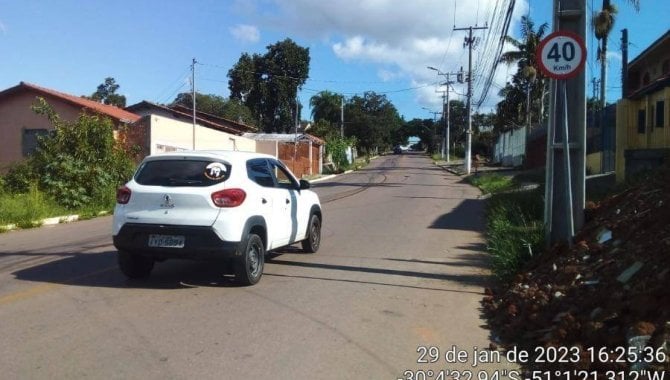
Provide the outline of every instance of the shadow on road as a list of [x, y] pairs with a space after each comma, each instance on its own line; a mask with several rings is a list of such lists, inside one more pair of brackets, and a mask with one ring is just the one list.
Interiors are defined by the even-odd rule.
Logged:
[[290, 266], [332, 270], [364, 273], [379, 274], [438, 280], [451, 281], [467, 285], [480, 286], [484, 286], [487, 282], [487, 277], [480, 274], [455, 275], [442, 273], [433, 273], [404, 270], [363, 267], [307, 262], [303, 262], [273, 259], [270, 264]]
[[118, 270], [116, 250], [98, 253], [56, 253], [42, 254], [46, 256], [70, 256], [45, 263], [18, 270], [12, 273], [17, 279], [25, 281], [62, 284], [67, 285], [91, 287], [126, 288], [167, 289], [183, 289], [197, 287], [236, 287], [231, 272], [224, 262], [198, 262], [183, 260], [172, 260], [157, 264], [149, 278], [140, 280], [129, 280]]
[[442, 215], [435, 220], [428, 228], [435, 229], [465, 230], [470, 231], [482, 231], [484, 220], [482, 219], [484, 204], [484, 200], [466, 199], [450, 212]]

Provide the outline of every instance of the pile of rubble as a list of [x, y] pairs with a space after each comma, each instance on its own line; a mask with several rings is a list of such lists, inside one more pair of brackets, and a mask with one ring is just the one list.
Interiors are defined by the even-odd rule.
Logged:
[[[497, 291], [489, 289], [483, 303], [492, 328], [504, 345], [523, 347], [533, 353], [533, 347], [579, 347], [583, 355], [577, 363], [534, 363], [531, 369], [627, 370], [641, 365], [621, 360], [621, 353], [636, 342], [646, 348], [644, 352], [656, 352], [659, 347], [670, 345], [670, 237], [670, 169], [661, 170], [638, 185], [595, 204], [588, 204], [585, 227], [577, 234], [574, 246], [558, 245], [533, 259], [508, 287]], [[659, 363], [647, 360], [641, 367], [670, 370], [670, 360]], [[587, 347], [593, 347], [598, 356], [592, 362], [593, 356], [586, 354]]]

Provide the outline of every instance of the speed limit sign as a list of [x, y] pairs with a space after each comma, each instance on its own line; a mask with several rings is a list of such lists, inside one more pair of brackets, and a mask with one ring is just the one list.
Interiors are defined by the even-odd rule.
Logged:
[[583, 39], [577, 34], [567, 31], [557, 31], [552, 33], [542, 40], [536, 51], [537, 61], [542, 72], [549, 77], [555, 79], [567, 79], [576, 76], [583, 68], [586, 57], [586, 48]]

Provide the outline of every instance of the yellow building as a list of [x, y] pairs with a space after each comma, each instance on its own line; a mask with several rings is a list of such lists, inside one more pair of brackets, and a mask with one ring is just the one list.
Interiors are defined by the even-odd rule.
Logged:
[[670, 161], [670, 29], [627, 65], [628, 69], [626, 74], [625, 95], [617, 104], [616, 161], [616, 177], [618, 182], [622, 181], [627, 177], [641, 171], [654, 168]]

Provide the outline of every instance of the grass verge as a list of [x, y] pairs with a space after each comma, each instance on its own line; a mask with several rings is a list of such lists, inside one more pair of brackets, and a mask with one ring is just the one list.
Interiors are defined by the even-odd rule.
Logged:
[[511, 189], [515, 186], [515, 182], [511, 176], [506, 176], [495, 173], [486, 173], [488, 174], [476, 175], [468, 177], [468, 181], [475, 186], [479, 187], [485, 194], [489, 194], [503, 191]]
[[486, 213], [487, 224], [486, 229], [487, 249], [492, 257], [492, 271], [503, 282], [509, 281], [531, 257], [534, 252], [539, 252], [544, 244], [543, 209], [543, 191], [542, 187], [531, 190], [519, 190], [519, 181], [511, 176], [506, 176], [494, 173], [489, 173], [480, 175], [468, 177], [469, 182], [480, 188], [483, 192], [491, 195], [487, 202]]
[[[109, 212], [112, 208], [113, 203], [109, 204], [110, 199], [104, 200], [105, 205], [88, 205], [75, 210], [69, 210], [59, 204], [35, 188], [31, 188], [29, 192], [22, 194], [0, 193], [0, 226], [15, 225], [20, 228], [31, 228], [40, 226], [40, 220], [47, 218], [75, 214], [79, 215], [79, 219], [87, 219], [100, 215], [101, 211]], [[1, 227], [0, 232], [4, 232]]]

